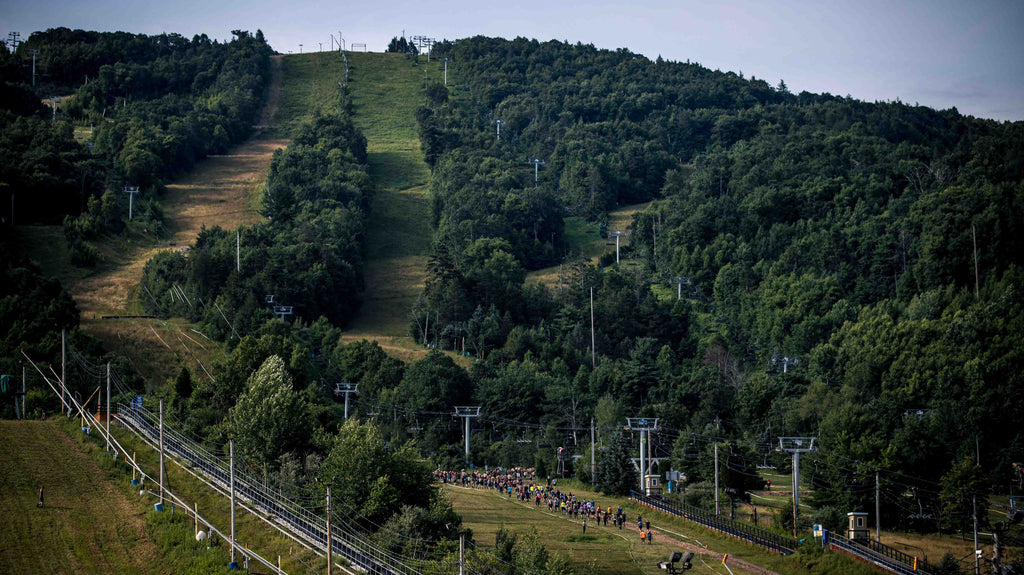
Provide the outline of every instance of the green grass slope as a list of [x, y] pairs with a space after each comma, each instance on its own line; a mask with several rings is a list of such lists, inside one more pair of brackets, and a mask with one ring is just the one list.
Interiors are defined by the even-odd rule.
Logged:
[[[147, 534], [141, 511], [107, 479], [103, 470], [90, 458], [79, 450], [57, 423], [52, 421], [0, 421], [0, 507], [0, 515], [3, 519], [4, 542], [0, 546], [0, 573], [173, 573], [173, 567], [159, 564], [160, 551]], [[45, 505], [39, 509], [37, 505], [39, 486], [45, 486]]]
[[426, 188], [429, 177], [429, 169], [422, 157], [415, 118], [415, 110], [423, 101], [424, 69], [435, 76], [442, 72], [436, 63], [417, 62], [398, 54], [353, 53], [349, 55], [350, 71], [349, 89], [354, 103], [354, 120], [367, 137], [370, 168], [377, 187], [368, 224], [367, 247], [366, 292], [362, 309], [346, 334], [349, 339], [367, 338], [376, 341], [392, 355], [405, 359], [413, 359], [419, 355], [407, 334], [409, 311], [422, 287], [432, 234]]

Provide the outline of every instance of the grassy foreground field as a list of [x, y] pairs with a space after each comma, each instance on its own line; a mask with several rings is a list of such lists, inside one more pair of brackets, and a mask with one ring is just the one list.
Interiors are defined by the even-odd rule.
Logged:
[[[521, 534], [535, 529], [539, 539], [551, 552], [562, 554], [578, 572], [653, 575], [660, 572], [656, 563], [665, 560], [673, 549], [695, 551], [694, 572], [729, 573], [721, 564], [722, 554], [729, 554], [728, 564], [732, 573], [752, 573], [763, 575], [771, 573], [804, 575], [837, 573], [866, 575], [879, 572], [838, 553], [823, 553], [812, 541], [793, 556], [781, 556], [732, 538], [705, 529], [685, 520], [635, 505], [625, 498], [604, 496], [575, 481], [559, 482], [559, 488], [602, 506], [623, 507], [629, 520], [622, 532], [618, 528], [589, 525], [584, 536], [581, 522], [530, 504], [524, 504], [490, 490], [444, 486], [445, 493], [474, 535], [478, 547], [493, 548], [496, 532], [503, 527]], [[960, 558], [972, 552], [971, 542], [948, 536], [911, 534], [882, 531], [883, 542], [916, 556], [937, 562], [947, 550]], [[651, 522], [655, 535], [653, 545], [640, 546], [635, 521], [638, 513]], [[986, 557], [991, 553], [991, 546], [985, 545]]]
[[[159, 549], [146, 532], [142, 510], [106, 479], [105, 473], [93, 460], [81, 452], [56, 421], [0, 421], [0, 515], [3, 519], [4, 543], [0, 545], [0, 573], [176, 573], [171, 566], [161, 565]], [[44, 486], [44, 507], [37, 507], [39, 486]]]

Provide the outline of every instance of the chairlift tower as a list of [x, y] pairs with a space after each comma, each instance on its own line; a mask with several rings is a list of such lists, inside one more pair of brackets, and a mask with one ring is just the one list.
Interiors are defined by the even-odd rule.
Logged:
[[793, 458], [793, 493], [794, 505], [793, 509], [794, 517], [794, 537], [797, 537], [797, 524], [799, 492], [799, 468], [800, 454], [810, 452], [814, 450], [814, 445], [815, 437], [779, 437], [780, 446], [780, 450], [791, 453]]
[[32, 69], [32, 86], [35, 87], [36, 83], [36, 59], [40, 52], [39, 50], [34, 49], [31, 51], [33, 60]]
[[293, 306], [289, 306], [275, 305], [273, 309], [274, 314], [279, 316], [282, 321], [284, 321], [286, 315], [293, 315]]
[[470, 461], [470, 418], [479, 416], [481, 408], [480, 406], [455, 406], [455, 416], [465, 418], [465, 455], [467, 463]]
[[681, 289], [683, 285], [691, 285], [691, 281], [690, 278], [684, 276], [680, 276], [673, 279], [671, 283], [677, 283], [677, 300], [681, 300]]
[[538, 186], [539, 178], [539, 167], [545, 165], [545, 160], [538, 158], [533, 158], [528, 161], [533, 164], [535, 169], [535, 188], [539, 187]]
[[770, 369], [773, 368], [777, 369], [781, 364], [783, 373], [788, 373], [788, 368], [799, 364], [799, 358], [796, 356], [788, 356], [788, 355], [780, 357], [776, 355], [771, 358]]
[[496, 137], [497, 141], [500, 141], [500, 131], [501, 125], [505, 123], [504, 121], [500, 119], [496, 119], [495, 121], [496, 125]]
[[133, 220], [132, 219], [133, 205], [133, 199], [135, 194], [139, 193], [139, 186], [124, 186], [123, 191], [129, 194], [129, 221]]
[[345, 398], [344, 419], [347, 422], [349, 410], [349, 396], [353, 393], [358, 393], [358, 384], [351, 383], [346, 381], [335, 384], [334, 395], [337, 396], [344, 394]]
[[649, 455], [649, 433], [656, 430], [658, 426], [658, 418], [627, 418], [627, 424], [626, 429], [631, 431], [636, 430], [640, 431], [640, 446], [639, 444], [640, 460], [639, 466], [640, 474], [640, 492], [646, 494], [645, 481], [648, 474], [651, 463]]
[[619, 230], [614, 230], [616, 231], [609, 232], [609, 235], [615, 237], [616, 253], [616, 263], [619, 263], [620, 259], [620, 237], [623, 236], [628, 235], [628, 232], [623, 231]]
[[429, 64], [433, 44], [437, 41], [434, 38], [421, 35], [416, 35], [412, 37], [413, 43], [419, 48], [421, 52], [426, 48], [427, 60]]

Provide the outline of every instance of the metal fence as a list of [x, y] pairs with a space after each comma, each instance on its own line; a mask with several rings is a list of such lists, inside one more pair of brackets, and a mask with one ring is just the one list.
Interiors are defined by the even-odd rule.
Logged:
[[[326, 520], [281, 494], [273, 492], [267, 487], [235, 467], [234, 480], [236, 497], [260, 513], [268, 515], [270, 520], [315, 548], [326, 551], [327, 546]], [[409, 565], [407, 558], [395, 555], [379, 547], [350, 525], [335, 521], [332, 525], [332, 551], [362, 570], [373, 575], [420, 575], [425, 572], [445, 571], [444, 566], [434, 562], [419, 566]], [[164, 429], [164, 452], [208, 479], [208, 483], [227, 495], [229, 488], [229, 464], [165, 424]], [[155, 447], [159, 440], [158, 418], [146, 409], [121, 405], [117, 406], [119, 418], [129, 427]]]
[[927, 575], [932, 566], [922, 560], [885, 545], [869, 540], [859, 540], [855, 541], [829, 531], [827, 535], [829, 545], [842, 550], [863, 560], [891, 572], [903, 575]]
[[690, 520], [709, 528], [755, 544], [775, 552], [785, 555], [792, 554], [799, 543], [794, 539], [777, 534], [765, 529], [716, 515], [707, 511], [688, 504], [671, 504], [659, 499], [632, 492], [631, 497], [639, 503], [666, 513]]

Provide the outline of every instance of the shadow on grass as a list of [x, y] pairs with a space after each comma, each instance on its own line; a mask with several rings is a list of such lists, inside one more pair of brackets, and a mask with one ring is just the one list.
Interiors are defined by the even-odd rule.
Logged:
[[416, 186], [424, 185], [429, 177], [429, 170], [426, 164], [421, 160], [421, 154], [417, 151], [382, 151], [368, 153], [368, 160], [371, 175], [381, 189], [396, 189], [401, 190]]

